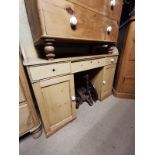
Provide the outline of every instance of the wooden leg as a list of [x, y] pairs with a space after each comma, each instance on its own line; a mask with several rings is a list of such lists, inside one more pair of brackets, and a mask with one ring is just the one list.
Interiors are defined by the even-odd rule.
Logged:
[[39, 138], [40, 137], [42, 133], [42, 130], [41, 125], [40, 127], [33, 131], [32, 133], [32, 137], [35, 139]]
[[46, 55], [46, 58], [49, 59], [53, 59], [55, 56], [55, 52], [54, 54], [55, 50], [55, 49], [52, 43], [50, 42], [46, 42], [44, 47], [44, 51]]

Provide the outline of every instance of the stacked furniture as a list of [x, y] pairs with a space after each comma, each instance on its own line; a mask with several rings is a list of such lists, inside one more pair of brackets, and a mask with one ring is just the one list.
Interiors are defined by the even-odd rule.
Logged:
[[133, 15], [128, 21], [124, 23], [120, 29], [120, 33], [118, 42], [118, 46], [120, 53], [116, 75], [115, 80], [114, 87], [113, 92], [114, 90], [114, 95], [118, 97], [130, 98], [134, 98], [135, 96], [135, 18]]
[[109, 42], [113, 43], [117, 42], [118, 31], [121, 12], [122, 6], [122, 0], [96, 0], [98, 1], [90, 0], [25, 0], [25, 2], [31, 30], [35, 46], [42, 48], [42, 52], [44, 50], [46, 57], [49, 58], [55, 57], [56, 52], [57, 50], [54, 46], [55, 42], [62, 41], [87, 41], [96, 42], [94, 41], [101, 42]]
[[[33, 90], [38, 105], [46, 135], [49, 136], [65, 125], [76, 118], [76, 109], [75, 109], [76, 97], [75, 97], [75, 83], [74, 83], [74, 77], [81, 72], [90, 72], [92, 85], [96, 88], [99, 98], [101, 101], [112, 93], [113, 78], [114, 78], [115, 68], [116, 68], [117, 59], [118, 59], [118, 51], [116, 47], [114, 47], [117, 41], [119, 22], [122, 7], [122, 0], [25, 0], [25, 4], [27, 9], [27, 15], [24, 7], [21, 13], [23, 15], [20, 17], [20, 31], [23, 32], [20, 34], [20, 42], [22, 47], [23, 63], [27, 70]], [[65, 57], [56, 57], [62, 42], [62, 45], [72, 46], [73, 44], [78, 43], [82, 45], [85, 44], [94, 45], [102, 45], [106, 47], [106, 53], [103, 51], [101, 55], [96, 53], [94, 55], [81, 55], [81, 56], [72, 57], [66, 54]], [[28, 15], [31, 33], [29, 27], [26, 26], [28, 25], [27, 15]], [[24, 6], [23, 2], [21, 1], [22, 6]], [[65, 48], [62, 48], [62, 53]]]

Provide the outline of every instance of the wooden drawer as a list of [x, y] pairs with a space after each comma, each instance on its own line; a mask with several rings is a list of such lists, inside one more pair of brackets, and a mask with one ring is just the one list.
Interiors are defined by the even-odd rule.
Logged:
[[[46, 32], [47, 36], [57, 39], [67, 39], [86, 40], [92, 40], [103, 41], [105, 38], [105, 31], [107, 26], [106, 22], [107, 18], [102, 15], [85, 8], [73, 3], [63, 0], [60, 1], [56, 0], [42, 0], [42, 4], [44, 15], [44, 20], [46, 27]], [[78, 22], [76, 28], [77, 29], [73, 29], [70, 24], [70, 19], [73, 15], [77, 18]]]
[[33, 81], [51, 77], [55, 76], [62, 75], [70, 73], [70, 64], [66, 62], [66, 63], [50, 64], [51, 65], [38, 66], [34, 66], [30, 67], [29, 72], [30, 70], [31, 77]]
[[71, 65], [71, 69], [72, 73], [74, 73], [82, 71], [89, 70], [95, 68], [101, 67], [105, 65], [106, 63], [106, 58], [100, 58], [102, 59], [90, 60], [75, 62], [74, 61]]
[[92, 0], [67, 0], [69, 1], [84, 7], [91, 10], [102, 14], [105, 15], [107, 10], [106, 4], [107, 2], [106, 1], [108, 0], [94, 0], [96, 1]]
[[110, 0], [106, 0], [106, 16], [110, 17], [111, 19], [115, 19], [118, 23], [120, 20], [122, 8], [123, 0], [116, 0], [115, 6], [113, 8], [110, 3], [112, 2]]
[[122, 5], [122, 0], [116, 0], [116, 3], [114, 7], [111, 6], [111, 1], [109, 0], [94, 0], [96, 1], [92, 0], [68, 0], [68, 1], [75, 3], [84, 7], [91, 10], [106, 16], [119, 21], [120, 20]]
[[118, 57], [116, 56], [114, 57], [107, 57], [106, 60], [106, 65], [118, 63], [117, 62]]
[[24, 105], [20, 105], [19, 108], [19, 131], [20, 135], [22, 135], [26, 132], [32, 128], [33, 128], [33, 123], [32, 116], [31, 115], [27, 104], [22, 104]]

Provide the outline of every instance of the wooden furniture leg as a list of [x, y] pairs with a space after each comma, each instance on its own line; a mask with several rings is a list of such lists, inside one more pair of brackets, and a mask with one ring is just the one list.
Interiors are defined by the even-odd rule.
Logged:
[[41, 136], [42, 132], [42, 127], [41, 126], [39, 127], [33, 131], [32, 132], [32, 137], [35, 139], [39, 138]]
[[46, 42], [44, 47], [44, 51], [46, 55], [46, 58], [49, 59], [53, 59], [55, 56], [55, 52], [54, 54], [55, 50], [55, 49], [52, 43], [50, 42]]

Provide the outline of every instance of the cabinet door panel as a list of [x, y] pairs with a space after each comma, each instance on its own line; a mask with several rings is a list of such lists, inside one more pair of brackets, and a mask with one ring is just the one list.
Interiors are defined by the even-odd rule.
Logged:
[[29, 109], [27, 104], [25, 102], [25, 104], [20, 106], [19, 109], [19, 131], [20, 135], [22, 135], [32, 128], [34, 126], [33, 123], [32, 116]]
[[113, 82], [114, 76], [116, 65], [117, 64], [112, 64], [114, 65], [109, 65], [104, 67], [103, 70], [103, 79], [102, 83], [101, 98], [102, 100], [106, 97], [111, 94]]
[[41, 115], [44, 125], [47, 137], [48, 136], [50, 135], [60, 128], [75, 118], [75, 105], [74, 101], [71, 100], [71, 97], [75, 95], [74, 90], [74, 82], [73, 75], [67, 75], [69, 76], [65, 76], [42, 81], [39, 83], [33, 84], [33, 87], [37, 101], [41, 114]]
[[25, 74], [25, 71], [23, 66], [22, 63], [21, 59], [19, 57], [19, 137], [20, 137], [29, 132], [32, 132], [37, 130], [38, 128], [39, 130], [40, 122], [40, 121], [37, 114], [32, 97], [30, 88], [29, 87], [28, 80]]
[[44, 97], [46, 103], [47, 113], [49, 121], [50, 126], [54, 125], [54, 124], [58, 123], [63, 120], [70, 116], [71, 116], [71, 97], [69, 87], [70, 89], [69, 82], [70, 81], [67, 81], [57, 84], [42, 88], [43, 97]]
[[19, 103], [26, 101], [25, 94], [24, 96], [24, 91], [22, 87], [22, 85], [20, 79], [19, 80]]

